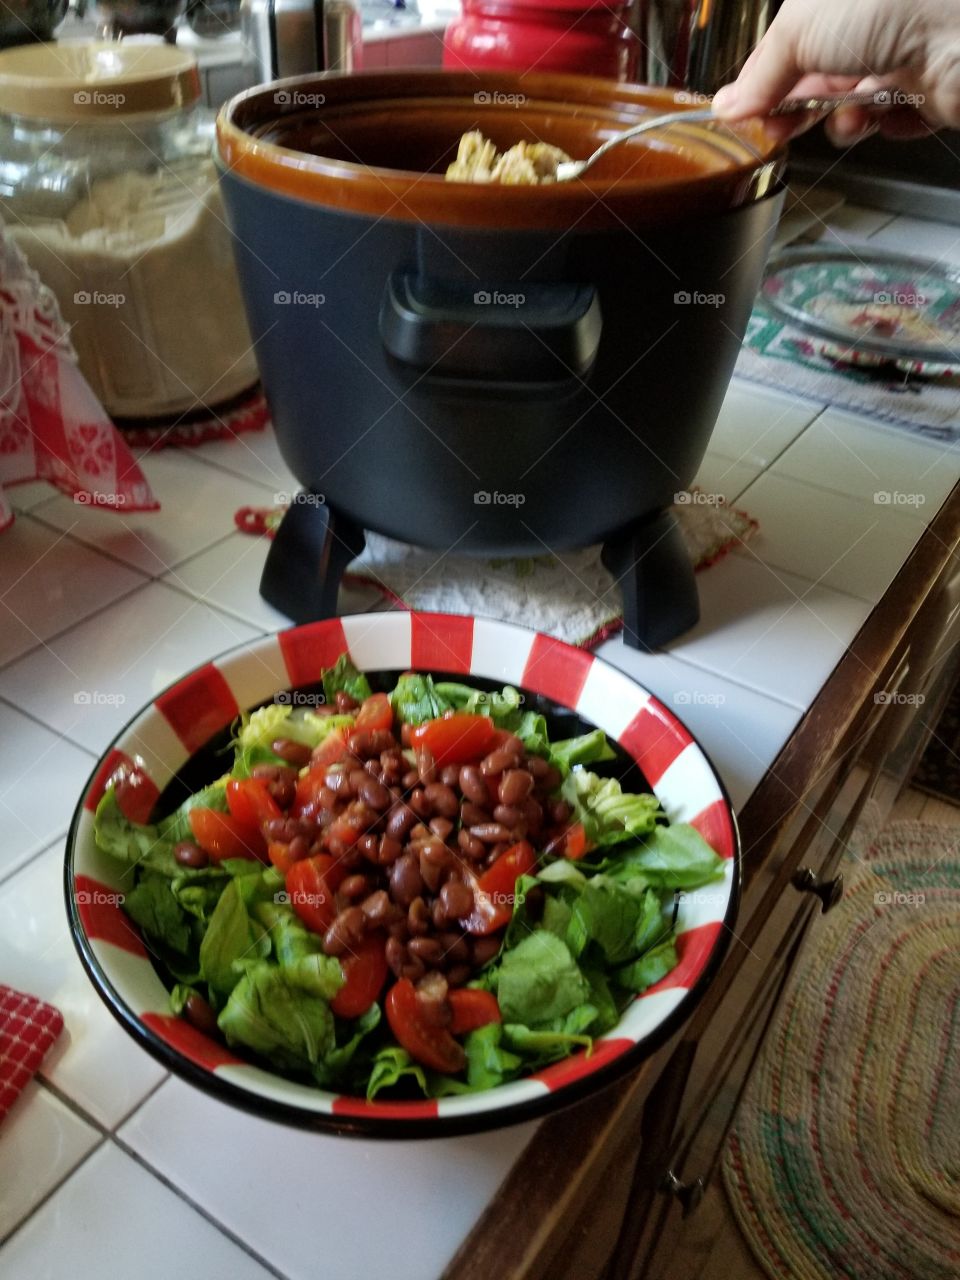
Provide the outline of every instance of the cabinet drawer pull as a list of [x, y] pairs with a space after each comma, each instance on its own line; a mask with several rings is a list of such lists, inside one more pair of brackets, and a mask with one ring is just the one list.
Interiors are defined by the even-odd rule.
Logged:
[[661, 1184], [661, 1190], [675, 1196], [682, 1206], [682, 1218], [687, 1218], [696, 1210], [703, 1198], [705, 1191], [705, 1187], [703, 1179], [699, 1177], [688, 1183], [681, 1182], [672, 1171], [668, 1171]]
[[799, 868], [792, 877], [792, 884], [799, 891], [812, 893], [820, 899], [822, 906], [822, 913], [826, 913], [840, 902], [843, 892], [843, 878], [842, 873], [829, 880], [820, 881], [810, 868]]

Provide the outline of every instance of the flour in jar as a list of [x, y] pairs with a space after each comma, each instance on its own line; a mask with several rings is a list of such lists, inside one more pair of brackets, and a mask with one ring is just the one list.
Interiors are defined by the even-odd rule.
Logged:
[[171, 166], [154, 175], [130, 171], [92, 183], [87, 194], [60, 219], [11, 224], [7, 228], [41, 278], [57, 296], [84, 374], [108, 411], [117, 418], [179, 414], [204, 406], [217, 406], [255, 384], [258, 375], [234, 265], [230, 239], [213, 164], [207, 160]]

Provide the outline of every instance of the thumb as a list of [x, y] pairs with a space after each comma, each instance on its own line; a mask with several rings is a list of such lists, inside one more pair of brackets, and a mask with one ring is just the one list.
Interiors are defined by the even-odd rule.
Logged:
[[787, 26], [775, 20], [747, 60], [736, 82], [719, 89], [713, 99], [713, 109], [718, 116], [733, 119], [765, 114], [785, 97], [800, 79], [801, 70], [797, 63], [795, 42]]

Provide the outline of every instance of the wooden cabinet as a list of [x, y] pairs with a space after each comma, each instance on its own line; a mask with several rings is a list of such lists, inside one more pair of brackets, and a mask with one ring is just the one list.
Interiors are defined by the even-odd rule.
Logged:
[[720, 971], [688, 1023], [632, 1076], [544, 1123], [444, 1275], [452, 1280], [478, 1280], [493, 1275], [533, 1280], [666, 1280], [674, 1275], [673, 1257], [706, 1185], [716, 1177], [726, 1134], [801, 948], [816, 943], [817, 923], [842, 894], [841, 858], [869, 800], [880, 821], [911, 773], [960, 668], [960, 564], [955, 553], [960, 532], [960, 487], [950, 497], [740, 815], [743, 844], [743, 896], [734, 939]]

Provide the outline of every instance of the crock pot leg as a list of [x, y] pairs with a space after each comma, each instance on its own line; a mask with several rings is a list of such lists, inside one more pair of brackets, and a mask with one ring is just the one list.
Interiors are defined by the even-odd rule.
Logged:
[[602, 560], [621, 588], [623, 600], [624, 642], [632, 647], [647, 651], [657, 649], [695, 625], [699, 618], [699, 598], [693, 568], [677, 522], [668, 510], [636, 524], [605, 542], [602, 551]]
[[347, 565], [363, 551], [365, 544], [363, 529], [324, 503], [322, 497], [301, 489], [282, 520], [270, 548], [260, 582], [260, 593], [265, 600], [298, 624], [336, 616], [340, 582]]

